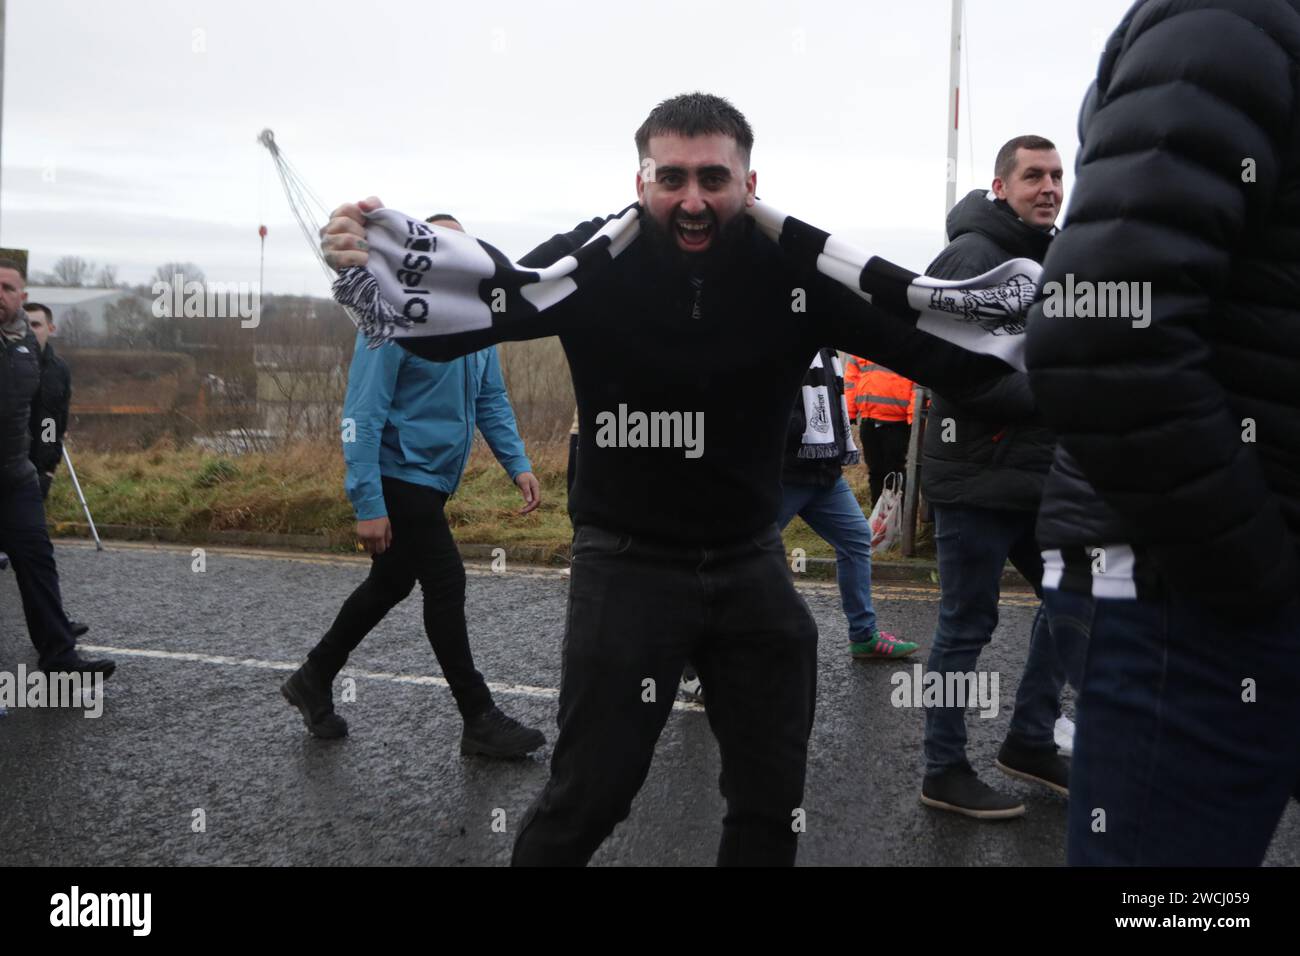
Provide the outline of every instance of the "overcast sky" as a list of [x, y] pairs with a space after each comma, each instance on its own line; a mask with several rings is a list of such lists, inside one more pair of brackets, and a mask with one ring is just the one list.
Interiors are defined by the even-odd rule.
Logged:
[[[226, 0], [8, 0], [5, 35], [3, 124], [0, 142], [0, 245], [30, 249], [32, 270], [45, 270], [67, 253], [116, 267], [124, 281], [143, 282], [162, 261], [193, 260], [214, 280], [257, 281], [259, 223], [267, 224], [266, 292], [328, 294], [326, 280], [292, 221], [268, 154], [255, 140], [262, 128], [272, 127], [284, 153], [329, 207], [373, 193], [412, 215], [451, 210], [474, 233], [515, 256], [582, 219], [613, 212], [634, 199], [634, 131], [658, 100], [696, 88], [728, 97], [752, 122], [759, 195], [780, 209], [852, 238], [870, 251], [920, 270], [943, 244], [950, 0], [846, 0], [842, 2], [517, 2]], [[995, 150], [1011, 136], [1034, 132], [1057, 141], [1065, 161], [1069, 206], [1078, 109], [1104, 41], [1130, 4], [1129, 0], [967, 0], [958, 191], [989, 186]]]

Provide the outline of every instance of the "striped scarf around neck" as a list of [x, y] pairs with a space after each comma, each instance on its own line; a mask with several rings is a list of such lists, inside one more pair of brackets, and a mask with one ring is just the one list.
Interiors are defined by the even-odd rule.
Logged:
[[[345, 268], [334, 282], [333, 295], [348, 311], [373, 347], [393, 338], [441, 336], [525, 322], [561, 301], [606, 269], [639, 235], [639, 206], [633, 203], [609, 219], [579, 249], [546, 268], [534, 269], [517, 265], [492, 245], [461, 232], [428, 223], [386, 207], [367, 214], [368, 265]], [[1024, 372], [1025, 315], [1035, 299], [1041, 266], [1029, 259], [1013, 259], [980, 276], [963, 280], [939, 280], [914, 273], [879, 257], [867, 255], [841, 239], [759, 201], [745, 209], [763, 233], [776, 242], [791, 261], [812, 266], [895, 317], [968, 351], [994, 356]]]

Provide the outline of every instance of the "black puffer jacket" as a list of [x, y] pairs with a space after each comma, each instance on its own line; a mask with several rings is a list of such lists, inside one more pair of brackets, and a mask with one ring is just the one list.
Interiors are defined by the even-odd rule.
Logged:
[[[39, 472], [48, 473], [55, 471], [62, 458], [62, 449], [68, 421], [71, 392], [71, 375], [66, 363], [56, 354], [52, 343], [47, 342], [40, 355], [40, 386], [31, 406], [29, 431], [31, 438], [30, 458]], [[54, 441], [44, 441], [47, 419], [54, 422]]]
[[28, 458], [29, 442], [29, 418], [31, 403], [38, 389], [40, 380], [39, 349], [34, 335], [29, 331], [24, 339], [11, 341], [0, 339], [0, 404], [0, 494], [33, 478], [36, 470]]
[[[1108, 43], [1081, 118], [1082, 146], [1068, 224], [1046, 259], [1043, 282], [1118, 282], [1151, 283], [1147, 317], [1071, 318], [1046, 316], [1041, 302], [1030, 316], [1027, 357], [1035, 394], [1065, 447], [1127, 533], [1122, 540], [1148, 552], [1168, 586], [1181, 595], [1237, 611], [1279, 605], [1300, 591], [1300, 0], [1146, 0], [1133, 8]], [[1061, 515], [1087, 501], [1088, 488], [1061, 483], [1043, 506]], [[1100, 544], [1087, 517], [1074, 529], [1047, 524], [1060, 544]]]
[[[936, 393], [928, 417], [923, 449], [922, 488], [931, 503], [1029, 512], [1037, 510], [1055, 439], [1052, 433], [1040, 425], [985, 421], [973, 416]], [[954, 206], [946, 220], [951, 241], [926, 270], [928, 276], [951, 279], [977, 276], [1012, 258], [1029, 258], [1042, 263], [1052, 235], [1023, 223], [1003, 200], [990, 200], [984, 190], [974, 190]]]

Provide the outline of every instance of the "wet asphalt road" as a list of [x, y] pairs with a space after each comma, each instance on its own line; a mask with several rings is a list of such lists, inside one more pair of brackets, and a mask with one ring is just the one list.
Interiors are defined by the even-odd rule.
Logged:
[[[460, 721], [422, 631], [418, 589], [363, 642], [342, 676], [354, 675], [357, 700], [338, 705], [352, 732], [342, 741], [315, 741], [277, 689], [330, 622], [341, 601], [365, 575], [365, 559], [208, 549], [204, 573], [193, 572], [190, 549], [112, 544], [102, 553], [76, 542], [59, 542], [57, 556], [69, 615], [92, 624], [82, 649], [118, 659], [100, 719], [86, 719], [76, 710], [13, 708], [0, 724], [0, 863], [29, 865], [356, 864], [495, 865], [507, 863], [516, 823], [545, 781], [555, 721], [567, 579], [554, 571], [511, 566], [504, 575], [471, 566], [467, 604], [475, 658], [503, 710], [546, 731], [549, 745], [530, 760], [504, 763], [459, 756]], [[1000, 626], [980, 666], [1000, 673], [1001, 713], [991, 720], [969, 716], [971, 761], [987, 780], [1024, 797], [1029, 813], [1020, 820], [984, 825], [919, 805], [923, 712], [890, 705], [890, 674], [911, 663], [852, 661], [834, 585], [800, 584], [821, 628], [818, 698], [799, 858], [801, 865], [1058, 865], [1064, 862], [1065, 800], [1003, 776], [992, 763], [1007, 726], [1033, 614], [1033, 595], [1005, 593]], [[718, 753], [701, 707], [675, 709], [633, 813], [598, 852], [593, 864], [711, 865], [724, 807], [717, 790]], [[928, 649], [937, 613], [937, 591], [928, 588], [877, 585], [876, 604], [883, 627]], [[11, 572], [0, 575], [0, 671], [35, 666]], [[1300, 865], [1300, 813], [1293, 802], [1276, 833], [1267, 863]]]

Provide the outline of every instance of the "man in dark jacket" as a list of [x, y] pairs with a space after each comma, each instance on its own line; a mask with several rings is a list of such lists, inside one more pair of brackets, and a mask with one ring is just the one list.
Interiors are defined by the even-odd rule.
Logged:
[[[51, 310], [40, 303], [26, 302], [23, 307], [40, 350], [40, 384], [34, 397], [29, 421], [30, 441], [29, 457], [36, 468], [43, 500], [47, 499], [55, 471], [62, 459], [64, 438], [66, 434], [71, 396], [71, 374], [65, 362], [57, 355], [49, 338], [56, 331]], [[89, 626], [82, 622], [68, 621], [73, 637], [79, 637], [88, 632]]]
[[63, 443], [67, 429], [71, 392], [71, 376], [67, 365], [57, 354], [49, 338], [55, 331], [51, 309], [39, 303], [29, 302], [24, 305], [30, 326], [40, 348], [40, 387], [33, 399], [30, 418], [31, 449], [30, 458], [37, 470], [43, 499], [47, 500], [54, 473], [62, 459]]
[[[686, 658], [698, 668], [723, 767], [720, 781], [727, 803], [717, 861], [726, 864], [792, 864], [798, 847], [792, 816], [801, 807], [816, 684], [816, 623], [793, 585], [778, 528], [781, 462], [794, 395], [816, 351], [827, 345], [875, 357], [915, 379], [968, 395], [996, 392], [1007, 368], [997, 359], [965, 352], [891, 317], [850, 290], [782, 252], [743, 212], [755, 199], [756, 173], [749, 167], [753, 133], [740, 111], [718, 97], [695, 92], [660, 103], [638, 131], [640, 232], [600, 277], [538, 315], [535, 323], [400, 340], [401, 346], [442, 361], [502, 339], [559, 336], [568, 359], [580, 416], [580, 462], [569, 506], [575, 529], [556, 744], [548, 783], [519, 826], [512, 860], [517, 864], [583, 864], [628, 811], [648, 771]], [[336, 268], [366, 263], [365, 214], [378, 200], [338, 208], [325, 231], [323, 249]], [[703, 423], [691, 438], [642, 446], [610, 421], [630, 410], [639, 415], [666, 409], [663, 418]], [[537, 262], [556, 261], [573, 237], [560, 236], [532, 254]], [[793, 289], [802, 289], [804, 310], [792, 320]]]
[[1080, 118], [1081, 148], [1070, 223], [1044, 262], [1043, 299], [1030, 316], [1027, 358], [1035, 392], [1066, 453], [1046, 492], [1040, 526], [1049, 596], [1082, 604], [1091, 632], [1071, 781], [1068, 858], [1072, 864], [1237, 866], [1260, 864], [1289, 796], [1300, 796], [1300, 309], [1300, 251], [1295, 224], [1300, 217], [1300, 3], [1291, 0], [1148, 0], [1134, 5], [1107, 44]]
[[116, 667], [111, 660], [85, 660], [78, 655], [71, 625], [63, 611], [52, 544], [49, 539], [36, 471], [29, 458], [29, 430], [31, 403], [39, 388], [40, 372], [37, 342], [21, 304], [26, 300], [25, 281], [17, 262], [0, 259], [0, 410], [0, 549], [9, 555], [18, 584], [30, 638], [39, 652], [39, 667], [48, 672], [72, 671], [110, 675]]
[[[942, 603], [927, 670], [937, 674], [974, 672], [979, 655], [997, 627], [1001, 576], [1008, 558], [1037, 591], [1042, 577], [1042, 562], [1034, 536], [1034, 520], [1055, 437], [1043, 427], [982, 418], [936, 392], [924, 440], [922, 488], [934, 508]], [[1014, 257], [1042, 261], [1051, 241], [1063, 194], [1061, 159], [1052, 142], [1039, 136], [1021, 136], [1007, 142], [997, 154], [992, 191], [975, 190], [953, 207], [948, 218], [949, 244], [925, 272], [946, 279], [970, 278]], [[1041, 605], [1033, 623], [1028, 654], [1008, 734], [995, 764], [1011, 776], [1041, 782], [1062, 795], [1068, 791], [1068, 764], [1058, 755], [1054, 738], [1062, 676]], [[1001, 819], [1025, 813], [1023, 802], [983, 784], [967, 761], [964, 708], [956, 701], [945, 701], [946, 706], [927, 708], [925, 739], [926, 771], [920, 799], [928, 805], [982, 819]]]

